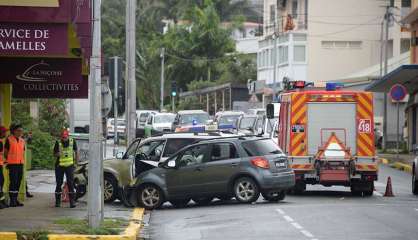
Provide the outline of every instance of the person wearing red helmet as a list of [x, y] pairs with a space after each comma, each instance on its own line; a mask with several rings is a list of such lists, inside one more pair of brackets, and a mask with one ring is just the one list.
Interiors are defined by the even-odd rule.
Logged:
[[70, 204], [70, 208], [76, 207], [75, 203], [74, 180], [74, 164], [78, 161], [77, 146], [75, 141], [70, 138], [68, 130], [62, 130], [60, 141], [56, 141], [54, 148], [54, 156], [56, 157], [55, 168], [56, 183], [55, 196], [56, 204], [55, 202], [55, 207], [61, 207], [61, 199], [63, 179], [65, 174], [69, 191]]
[[8, 131], [4, 126], [0, 126], [0, 209], [7, 208], [8, 206], [5, 200], [5, 197], [3, 192], [4, 178], [3, 172], [4, 158], [4, 151], [3, 140], [6, 136], [7, 131]]

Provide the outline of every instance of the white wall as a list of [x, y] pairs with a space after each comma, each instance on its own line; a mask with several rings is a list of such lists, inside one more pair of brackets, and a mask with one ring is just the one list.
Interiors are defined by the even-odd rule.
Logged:
[[[374, 0], [315, 0], [315, 2], [309, 1], [308, 8], [309, 19], [308, 26], [308, 78], [312, 81], [325, 81], [340, 78], [350, 73], [377, 63], [380, 58], [380, 23], [384, 14], [385, 9], [381, 7], [382, 2]], [[335, 47], [327, 48], [323, 48], [322, 41], [334, 42]], [[340, 41], [351, 41], [356, 47], [339, 47], [344, 43]], [[359, 40], [361, 42], [360, 47], [356, 46]]]

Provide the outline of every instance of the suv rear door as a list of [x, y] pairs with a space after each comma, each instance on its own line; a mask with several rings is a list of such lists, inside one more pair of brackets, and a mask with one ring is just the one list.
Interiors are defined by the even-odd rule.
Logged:
[[240, 158], [236, 147], [233, 143], [227, 142], [221, 142], [217, 143], [212, 143], [211, 146], [208, 161], [205, 165], [202, 172], [202, 179], [205, 183], [204, 189], [206, 193], [226, 193], [228, 190], [228, 182], [230, 178], [239, 172], [241, 159]]

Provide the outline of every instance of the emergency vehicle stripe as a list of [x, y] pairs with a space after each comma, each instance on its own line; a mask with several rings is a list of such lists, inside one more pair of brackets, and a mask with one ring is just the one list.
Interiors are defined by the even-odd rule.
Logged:
[[[294, 94], [292, 97], [291, 121], [291, 125], [305, 125], [307, 116], [306, 114], [307, 110], [306, 102], [308, 96], [305, 94]], [[298, 156], [305, 155], [306, 149], [305, 145], [306, 139], [306, 132], [291, 132], [291, 137], [290, 152], [292, 156]]]
[[374, 156], [375, 152], [374, 151], [374, 128], [372, 120], [373, 118], [373, 97], [372, 93], [369, 93], [357, 93], [357, 121], [364, 120], [370, 120], [369, 124], [371, 124], [368, 128], [367, 132], [363, 130], [358, 129], [357, 136], [357, 156]]

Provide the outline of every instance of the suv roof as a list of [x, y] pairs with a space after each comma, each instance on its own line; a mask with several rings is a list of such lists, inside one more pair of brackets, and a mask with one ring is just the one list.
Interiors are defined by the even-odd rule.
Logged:
[[206, 140], [199, 142], [202, 143], [210, 143], [218, 141], [220, 141], [224, 142], [225, 140], [227, 141], [229, 140], [234, 141], [238, 140], [239, 141], [245, 141], [258, 140], [271, 139], [267, 137], [262, 137], [253, 135], [247, 136], [240, 136], [234, 135], [236, 136], [230, 136], [220, 137], [209, 139], [204, 139]]
[[178, 111], [178, 114], [188, 114], [203, 113], [208, 113], [202, 110], [181, 110], [183, 111]]
[[224, 138], [227, 136], [233, 137], [232, 134], [228, 134], [222, 135], [221, 133], [217, 133], [216, 132], [212, 133], [168, 133], [158, 136], [151, 137], [146, 139], [146, 140], [151, 139], [149, 140], [164, 139], [188, 139], [192, 138], [197, 139], [207, 139], [220, 138]]

